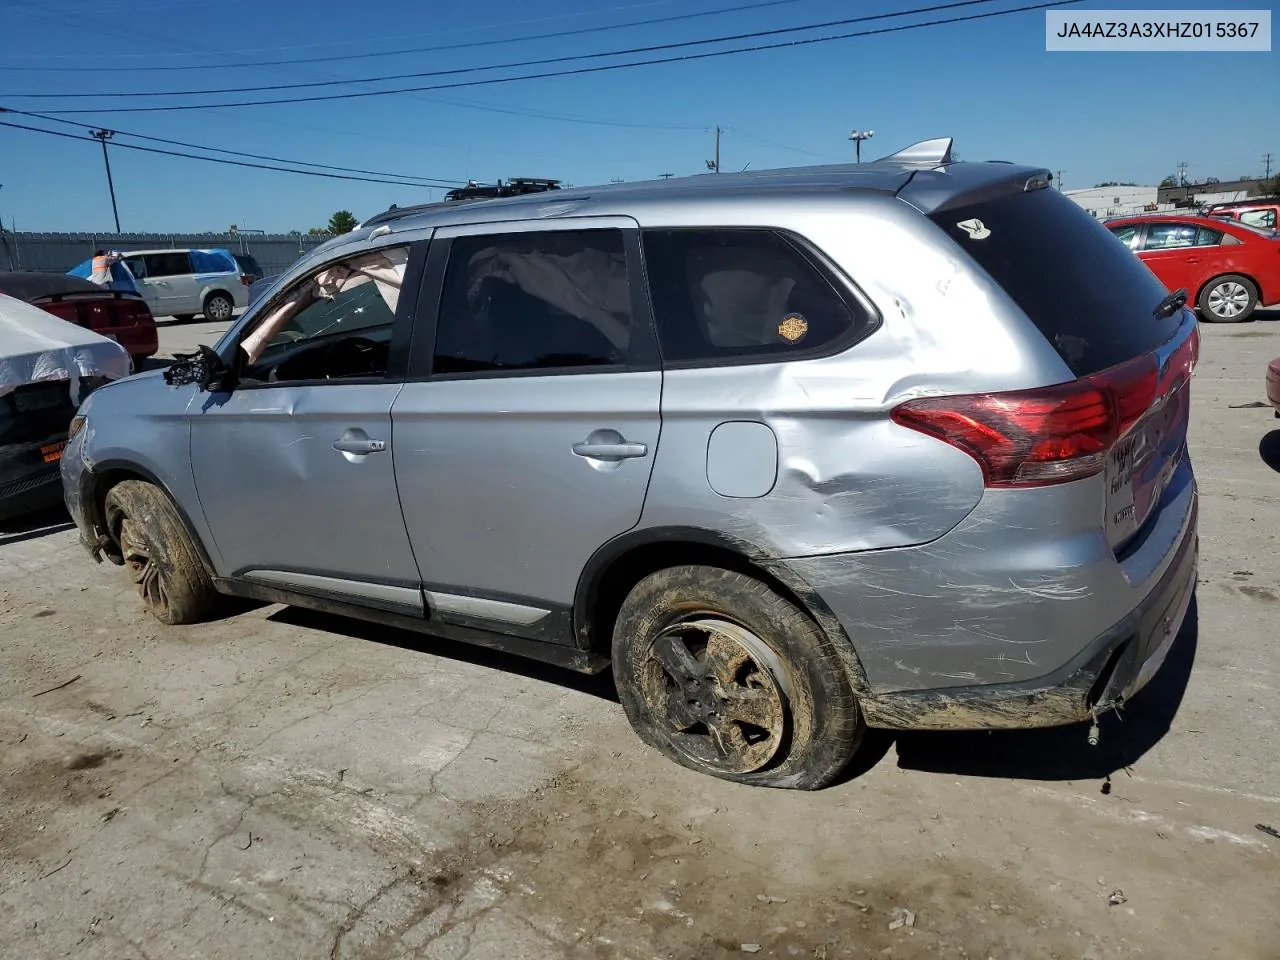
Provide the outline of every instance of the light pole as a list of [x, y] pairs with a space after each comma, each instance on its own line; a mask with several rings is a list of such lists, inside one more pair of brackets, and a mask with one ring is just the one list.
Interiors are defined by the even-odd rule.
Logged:
[[112, 204], [116, 231], [117, 235], [121, 232], [117, 206], [107, 148], [107, 140], [114, 136], [114, 131], [104, 129], [90, 130], [90, 135], [99, 140], [102, 146], [104, 161]]
[[856, 162], [860, 163], [860, 153], [861, 143], [865, 140], [871, 139], [874, 135], [874, 130], [868, 130], [860, 131], [856, 129], [851, 131], [848, 139], [855, 142], [856, 156]]

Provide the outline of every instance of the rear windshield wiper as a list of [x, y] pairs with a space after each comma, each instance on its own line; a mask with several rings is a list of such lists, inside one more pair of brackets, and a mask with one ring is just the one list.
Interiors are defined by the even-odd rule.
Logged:
[[1180, 311], [1186, 304], [1188, 297], [1188, 290], [1184, 288], [1179, 288], [1162, 299], [1155, 309], [1154, 314], [1157, 319], [1166, 319]]

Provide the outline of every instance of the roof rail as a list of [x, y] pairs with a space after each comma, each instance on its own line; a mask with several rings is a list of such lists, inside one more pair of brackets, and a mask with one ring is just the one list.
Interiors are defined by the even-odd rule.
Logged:
[[933, 166], [951, 163], [953, 138], [947, 137], [921, 141], [874, 162], [894, 163]]

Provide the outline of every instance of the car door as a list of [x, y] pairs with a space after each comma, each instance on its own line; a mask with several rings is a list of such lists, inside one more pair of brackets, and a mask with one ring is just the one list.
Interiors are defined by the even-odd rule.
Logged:
[[1193, 298], [1203, 281], [1210, 275], [1212, 251], [1206, 248], [1213, 245], [1206, 241], [1214, 231], [1205, 231], [1206, 242], [1198, 245], [1197, 238], [1199, 228], [1195, 223], [1177, 220], [1152, 220], [1147, 223], [1138, 253], [1143, 261], [1170, 291], [1185, 287]]
[[573, 228], [543, 222], [451, 228], [436, 232], [427, 266], [408, 383], [392, 407], [396, 476], [409, 533], [433, 618], [554, 642], [572, 643], [568, 619], [579, 574], [596, 548], [638, 523], [659, 439], [662, 378], [640, 268], [635, 221], [611, 218], [575, 220]]
[[[191, 407], [191, 463], [200, 502], [228, 575], [259, 584], [419, 615], [423, 611], [418, 572], [399, 505], [393, 461], [391, 406], [403, 383], [413, 296], [398, 297], [408, 260], [425, 256], [425, 240], [414, 249], [402, 244], [334, 261], [272, 297], [238, 333], [226, 356], [242, 351], [239, 379], [231, 391], [201, 393]], [[335, 290], [332, 277], [366, 269], [370, 256], [387, 260], [398, 281], [365, 282]]]
[[123, 256], [122, 262], [134, 279], [138, 292], [142, 295], [153, 315], [158, 317], [167, 315], [162, 299], [164, 287], [157, 283], [152, 283], [148, 273], [146, 256], [138, 254], [132, 254]]
[[141, 283], [153, 293], [144, 295], [151, 304], [154, 299], [153, 313], [162, 316], [181, 315], [199, 311], [189, 309], [190, 294], [189, 285], [184, 279], [189, 277], [191, 268], [188, 251], [176, 250], [157, 253], [147, 253], [143, 257], [146, 279]]

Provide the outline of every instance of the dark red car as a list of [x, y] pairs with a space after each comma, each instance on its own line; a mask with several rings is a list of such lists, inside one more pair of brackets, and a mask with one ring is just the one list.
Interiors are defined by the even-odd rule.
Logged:
[[1108, 220], [1105, 226], [1138, 256], [1170, 291], [1186, 287], [1189, 304], [1198, 308], [1201, 318], [1209, 322], [1244, 322], [1258, 306], [1280, 304], [1280, 236], [1273, 231], [1249, 226], [1237, 221], [1214, 217], [1149, 214]]
[[133, 356], [135, 368], [158, 351], [158, 336], [156, 324], [150, 309], [140, 294], [110, 290], [84, 279], [63, 274], [28, 272], [0, 273], [0, 292], [29, 303], [64, 320], [79, 325], [119, 343]]

